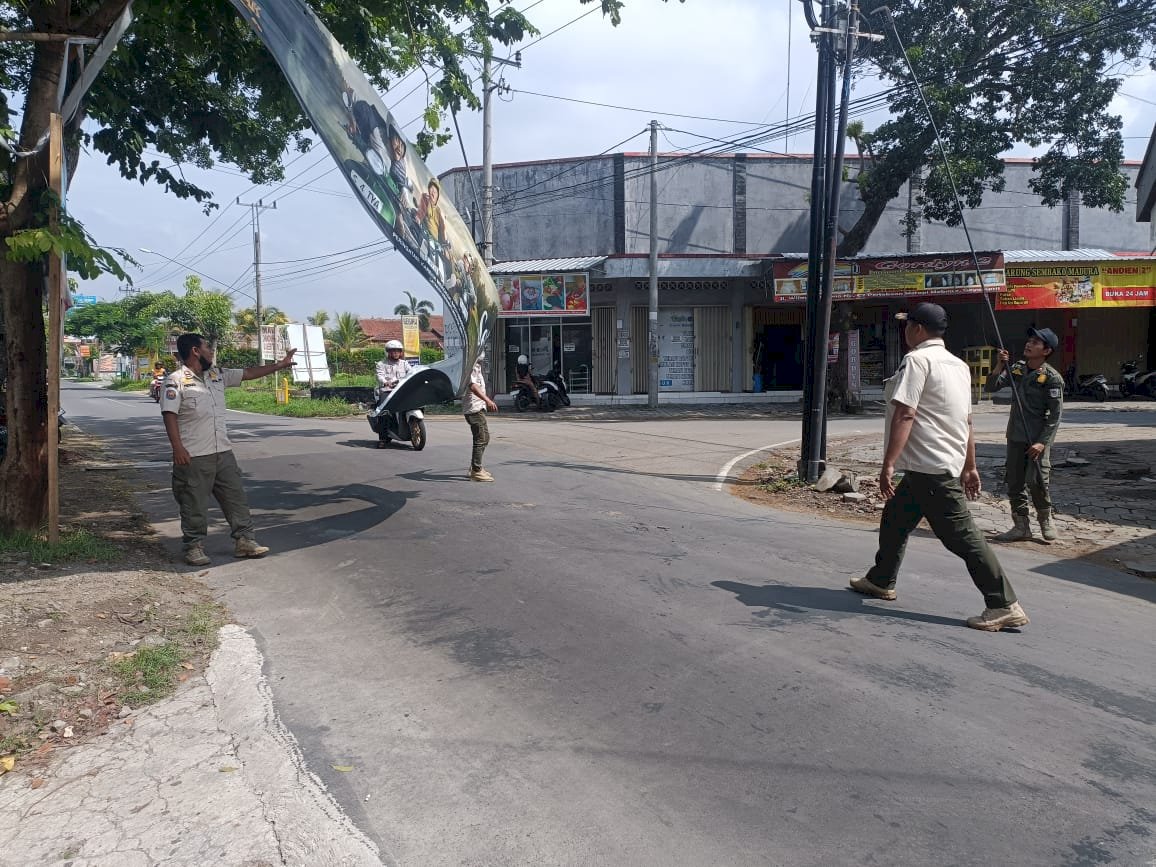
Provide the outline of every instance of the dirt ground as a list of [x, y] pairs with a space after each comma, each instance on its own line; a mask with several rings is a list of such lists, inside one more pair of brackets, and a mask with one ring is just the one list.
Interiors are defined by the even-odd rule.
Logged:
[[[1145, 428], [1130, 427], [1124, 417], [1119, 424], [1062, 428], [1053, 450], [1052, 495], [1062, 542], [1048, 546], [1049, 553], [1062, 558], [1086, 558], [1119, 568], [1156, 557], [1156, 437]], [[832, 441], [828, 448], [828, 464], [858, 475], [858, 491], [867, 498], [859, 502], [845, 502], [840, 494], [822, 493], [799, 481], [796, 475], [797, 449], [773, 453], [748, 469], [731, 489], [737, 496], [765, 506], [824, 515], [837, 519], [877, 525], [883, 504], [876, 481], [884, 447], [879, 436]], [[977, 436], [977, 460], [985, 489], [971, 509], [980, 528], [992, 536], [1012, 525], [1002, 473], [1006, 444], [1000, 433]]]
[[131, 708], [165, 696], [178, 682], [203, 669], [225, 614], [195, 577], [176, 573], [132, 499], [129, 478], [122, 472], [93, 468], [110, 466], [99, 441], [66, 426], [63, 434], [61, 477], [61, 534], [72, 542], [70, 556], [53, 563], [22, 553], [0, 552], [0, 773], [15, 770], [33, 775], [45, 766], [49, 754], [96, 737], [113, 725], [132, 725]]

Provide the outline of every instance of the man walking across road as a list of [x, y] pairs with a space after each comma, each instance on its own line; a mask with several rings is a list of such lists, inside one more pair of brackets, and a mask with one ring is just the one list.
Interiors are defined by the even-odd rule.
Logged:
[[985, 391], [994, 392], [1010, 385], [1015, 392], [1008, 420], [1005, 474], [1014, 526], [993, 539], [1001, 543], [1033, 540], [1029, 511], [1028, 491], [1035, 505], [1043, 541], [1049, 544], [1057, 540], [1049, 489], [1051, 464], [1049, 453], [1061, 420], [1064, 388], [1063, 376], [1046, 362], [1058, 346], [1058, 336], [1050, 329], [1029, 328], [1022, 360], [1007, 368], [1010, 357], [1007, 350], [1001, 350], [997, 364], [986, 382]]
[[485, 355], [480, 352], [471, 373], [470, 386], [462, 401], [464, 417], [471, 429], [473, 444], [469, 480], [480, 482], [491, 482], [495, 479], [482, 465], [484, 452], [489, 441], [488, 425], [486, 415], [487, 410], [497, 412], [498, 408], [495, 402], [487, 396], [485, 382], [481, 365]]
[[[944, 547], [964, 560], [971, 578], [984, 597], [985, 611], [966, 620], [967, 626], [989, 632], [1028, 624], [1028, 620], [1001, 565], [974, 523], [966, 499], [978, 497], [982, 485], [976, 465], [971, 420], [971, 380], [968, 365], [947, 351], [942, 337], [947, 327], [946, 311], [936, 304], [921, 303], [908, 313], [896, 317], [906, 321], [905, 338], [910, 350], [886, 388], [885, 454], [879, 480], [880, 491], [887, 500], [880, 523], [878, 553], [867, 575], [849, 582], [854, 591], [888, 601], [896, 599], [895, 585], [909, 536], [924, 516]], [[903, 472], [902, 481], [895, 485], [895, 473]]]
[[183, 334], [177, 338], [177, 353], [182, 363], [180, 368], [166, 378], [160, 401], [163, 421], [173, 452], [172, 489], [179, 508], [186, 563], [203, 567], [211, 562], [203, 547], [208, 525], [207, 511], [210, 494], [216, 499], [231, 529], [236, 557], [263, 557], [270, 549], [257, 543], [240, 472], [228, 437], [225, 416], [225, 389], [292, 367], [295, 350], [290, 350], [282, 361], [257, 367], [221, 369], [214, 366], [214, 349], [199, 334]]

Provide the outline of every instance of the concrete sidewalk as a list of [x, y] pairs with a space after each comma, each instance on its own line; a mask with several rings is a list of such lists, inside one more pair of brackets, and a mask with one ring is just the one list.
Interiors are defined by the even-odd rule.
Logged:
[[362, 835], [305, 765], [295, 741], [276, 716], [262, 670], [262, 658], [251, 636], [238, 625], [220, 629], [220, 642], [204, 678], [191, 679], [172, 697], [116, 722], [100, 739], [63, 751], [35, 789], [29, 776], [14, 772], [0, 777], [0, 867], [66, 862], [73, 867], [150, 867], [156, 865], [271, 867], [278, 865], [377, 865], [384, 863], [375, 845]]

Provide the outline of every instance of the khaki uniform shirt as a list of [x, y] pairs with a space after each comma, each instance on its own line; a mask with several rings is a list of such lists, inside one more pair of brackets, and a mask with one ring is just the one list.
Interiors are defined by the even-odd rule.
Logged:
[[192, 458], [231, 451], [232, 447], [227, 434], [226, 417], [225, 388], [239, 386], [243, 377], [243, 369], [222, 369], [214, 367], [200, 376], [183, 364], [178, 370], [166, 377], [160, 400], [161, 412], [176, 414], [182, 443]]
[[1006, 437], [1011, 442], [1030, 444], [1039, 443], [1051, 447], [1057, 433], [1062, 414], [1064, 381], [1060, 373], [1046, 363], [1033, 372], [1021, 359], [997, 375], [990, 375], [984, 389], [989, 392], [994, 392], [1010, 385], [1018, 395], [1018, 400], [1014, 395], [1010, 411]]
[[947, 350], [942, 339], [932, 338], [918, 345], [905, 356], [894, 376], [886, 383], [885, 394], [887, 405], [885, 425], [885, 444], [889, 439], [894, 410], [893, 400], [917, 410], [907, 444], [896, 462], [897, 470], [939, 475], [946, 473], [959, 477], [965, 464], [971, 412], [971, 375], [967, 364]]

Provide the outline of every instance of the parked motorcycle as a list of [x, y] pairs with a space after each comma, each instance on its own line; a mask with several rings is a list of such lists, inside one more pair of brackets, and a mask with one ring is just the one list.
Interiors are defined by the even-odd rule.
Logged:
[[558, 369], [556, 367], [542, 378], [542, 380], [553, 384], [557, 390], [561, 405], [567, 407], [571, 406], [571, 402], [566, 384]]
[[1068, 368], [1065, 378], [1066, 391], [1069, 397], [1085, 396], [1101, 402], [1108, 398], [1109, 390], [1106, 377], [1101, 373], [1078, 375], [1074, 364]]
[[510, 392], [513, 399], [515, 409], [519, 412], [524, 412], [532, 407], [542, 411], [552, 412], [562, 405], [562, 400], [557, 385], [548, 379], [537, 380], [537, 402], [530, 385], [520, 380], [514, 382]]
[[1120, 394], [1125, 397], [1135, 394], [1142, 394], [1152, 397], [1156, 397], [1156, 371], [1140, 372], [1139, 359], [1122, 362], [1120, 366], [1121, 377], [1119, 387]]
[[[366, 416], [371, 428], [378, 436], [378, 448], [385, 448], [393, 440], [410, 443], [414, 451], [421, 451], [425, 447], [427, 440], [427, 430], [423, 411], [420, 407], [397, 413], [388, 407], [388, 400], [393, 391], [394, 390], [375, 389], [376, 404]], [[420, 368], [416, 367], [411, 368], [410, 375]]]

